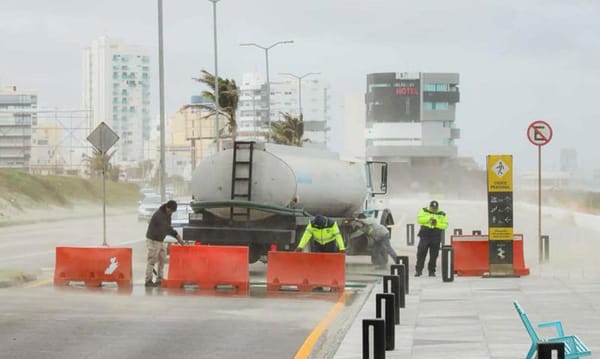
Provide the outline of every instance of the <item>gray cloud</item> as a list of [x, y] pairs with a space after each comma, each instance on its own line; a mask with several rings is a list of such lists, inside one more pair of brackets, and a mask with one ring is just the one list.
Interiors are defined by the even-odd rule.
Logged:
[[[600, 6], [598, 1], [522, 0], [491, 1], [471, 0], [446, 1], [362, 0], [311, 0], [297, 1], [275, 0], [221, 0], [218, 5], [219, 63], [221, 76], [239, 79], [246, 70], [264, 72], [264, 53], [256, 49], [239, 47], [240, 42], [268, 43], [291, 38], [296, 43], [271, 50], [271, 73], [320, 71], [333, 86], [336, 129], [341, 123], [343, 95], [364, 92], [365, 73], [389, 71], [460, 72], [462, 97], [458, 109], [457, 126], [462, 129], [462, 137], [458, 142], [460, 154], [474, 156], [481, 163], [489, 153], [514, 153], [517, 167], [534, 170], [536, 150], [524, 137], [527, 124], [536, 119], [546, 119], [555, 127], [555, 138], [545, 149], [545, 166], [557, 168], [560, 148], [575, 147], [585, 167], [599, 167], [600, 155], [594, 146], [600, 112], [596, 103], [600, 73], [596, 63], [600, 50], [599, 26], [596, 19]], [[81, 49], [103, 34], [147, 47], [154, 55], [157, 49], [156, 0], [54, 1], [24, 0], [4, 2], [0, 18], [0, 84], [16, 84], [39, 89], [42, 104], [63, 107], [78, 107], [80, 103], [80, 65]], [[167, 111], [172, 112], [200, 88], [190, 79], [204, 69], [213, 70], [212, 31], [212, 6], [208, 1], [164, 0], [165, 28]], [[153, 82], [155, 113], [157, 106], [156, 75]], [[155, 55], [152, 68], [157, 68]]]

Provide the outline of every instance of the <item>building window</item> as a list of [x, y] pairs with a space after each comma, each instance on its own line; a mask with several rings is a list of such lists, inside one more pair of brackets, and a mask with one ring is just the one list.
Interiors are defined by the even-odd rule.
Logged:
[[449, 109], [449, 105], [448, 102], [423, 102], [423, 106], [424, 110], [447, 110]]
[[448, 84], [438, 83], [428, 83], [424, 85], [424, 91], [431, 92], [448, 92], [449, 90], [449, 86]]

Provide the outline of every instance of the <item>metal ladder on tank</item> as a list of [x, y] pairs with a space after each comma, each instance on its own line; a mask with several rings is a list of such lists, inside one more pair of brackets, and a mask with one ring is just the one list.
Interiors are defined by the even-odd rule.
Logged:
[[[231, 190], [231, 200], [244, 200], [251, 201], [252, 197], [251, 185], [252, 181], [252, 172], [253, 156], [255, 141], [235, 141], [233, 148], [232, 179]], [[242, 219], [248, 221], [250, 218], [250, 208], [240, 208], [230, 207], [230, 220], [232, 221]], [[242, 155], [246, 152], [246, 156]]]

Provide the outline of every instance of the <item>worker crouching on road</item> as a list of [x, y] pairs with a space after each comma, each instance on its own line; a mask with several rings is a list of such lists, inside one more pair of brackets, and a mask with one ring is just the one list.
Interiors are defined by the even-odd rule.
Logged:
[[[177, 210], [177, 202], [171, 200], [160, 206], [152, 216], [147, 229], [146, 236], [147, 240], [146, 242], [148, 251], [147, 260], [147, 264], [145, 276], [145, 287], [155, 287], [160, 286], [163, 275], [164, 265], [166, 261], [166, 251], [163, 245], [164, 239], [168, 234], [176, 238], [179, 244], [183, 244], [182, 238], [171, 225], [171, 214]], [[152, 282], [153, 269], [157, 263], [157, 282]]]
[[441, 243], [442, 235], [443, 231], [448, 227], [447, 217], [445, 212], [439, 210], [439, 203], [433, 199], [430, 203], [428, 208], [422, 208], [417, 217], [417, 223], [421, 225], [418, 235], [420, 238], [417, 251], [417, 260], [415, 270], [415, 277], [421, 276], [428, 250], [429, 256], [428, 269], [430, 277], [435, 277], [436, 263]]
[[345, 247], [342, 236], [336, 221], [321, 215], [317, 215], [309, 222], [300, 241], [295, 251], [301, 252], [312, 237], [313, 241], [311, 243], [311, 252], [345, 252]]
[[376, 265], [376, 269], [386, 269], [386, 258], [388, 255], [392, 258], [392, 262], [396, 260], [397, 254], [391, 245], [391, 237], [390, 232], [387, 227], [380, 223], [374, 218], [367, 218], [365, 214], [361, 213], [355, 221], [358, 228], [352, 233], [351, 238], [354, 238], [362, 235], [366, 236], [371, 245], [371, 252], [372, 262]]

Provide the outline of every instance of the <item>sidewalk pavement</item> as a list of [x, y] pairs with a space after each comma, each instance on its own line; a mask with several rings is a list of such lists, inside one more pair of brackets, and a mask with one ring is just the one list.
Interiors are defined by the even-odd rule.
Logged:
[[[413, 268], [409, 268], [409, 294], [405, 296], [406, 306], [400, 309], [400, 324], [395, 326], [395, 349], [386, 352], [386, 358], [421, 359], [437, 358], [455, 359], [512, 359], [525, 357], [532, 343], [513, 305], [513, 300], [518, 300], [533, 324], [546, 321], [561, 320], [565, 331], [565, 335], [577, 335], [592, 351], [592, 358], [600, 355], [600, 277], [580, 276], [553, 271], [542, 265], [537, 265], [530, 269], [532, 274], [518, 278], [455, 277], [453, 282], [443, 282], [441, 277], [414, 277]], [[338, 359], [362, 359], [362, 320], [375, 318], [375, 295], [383, 292], [383, 286], [380, 279], [371, 289], [366, 301], [350, 327], [333, 358]], [[547, 328], [537, 330], [541, 337], [554, 336], [553, 329]]]

